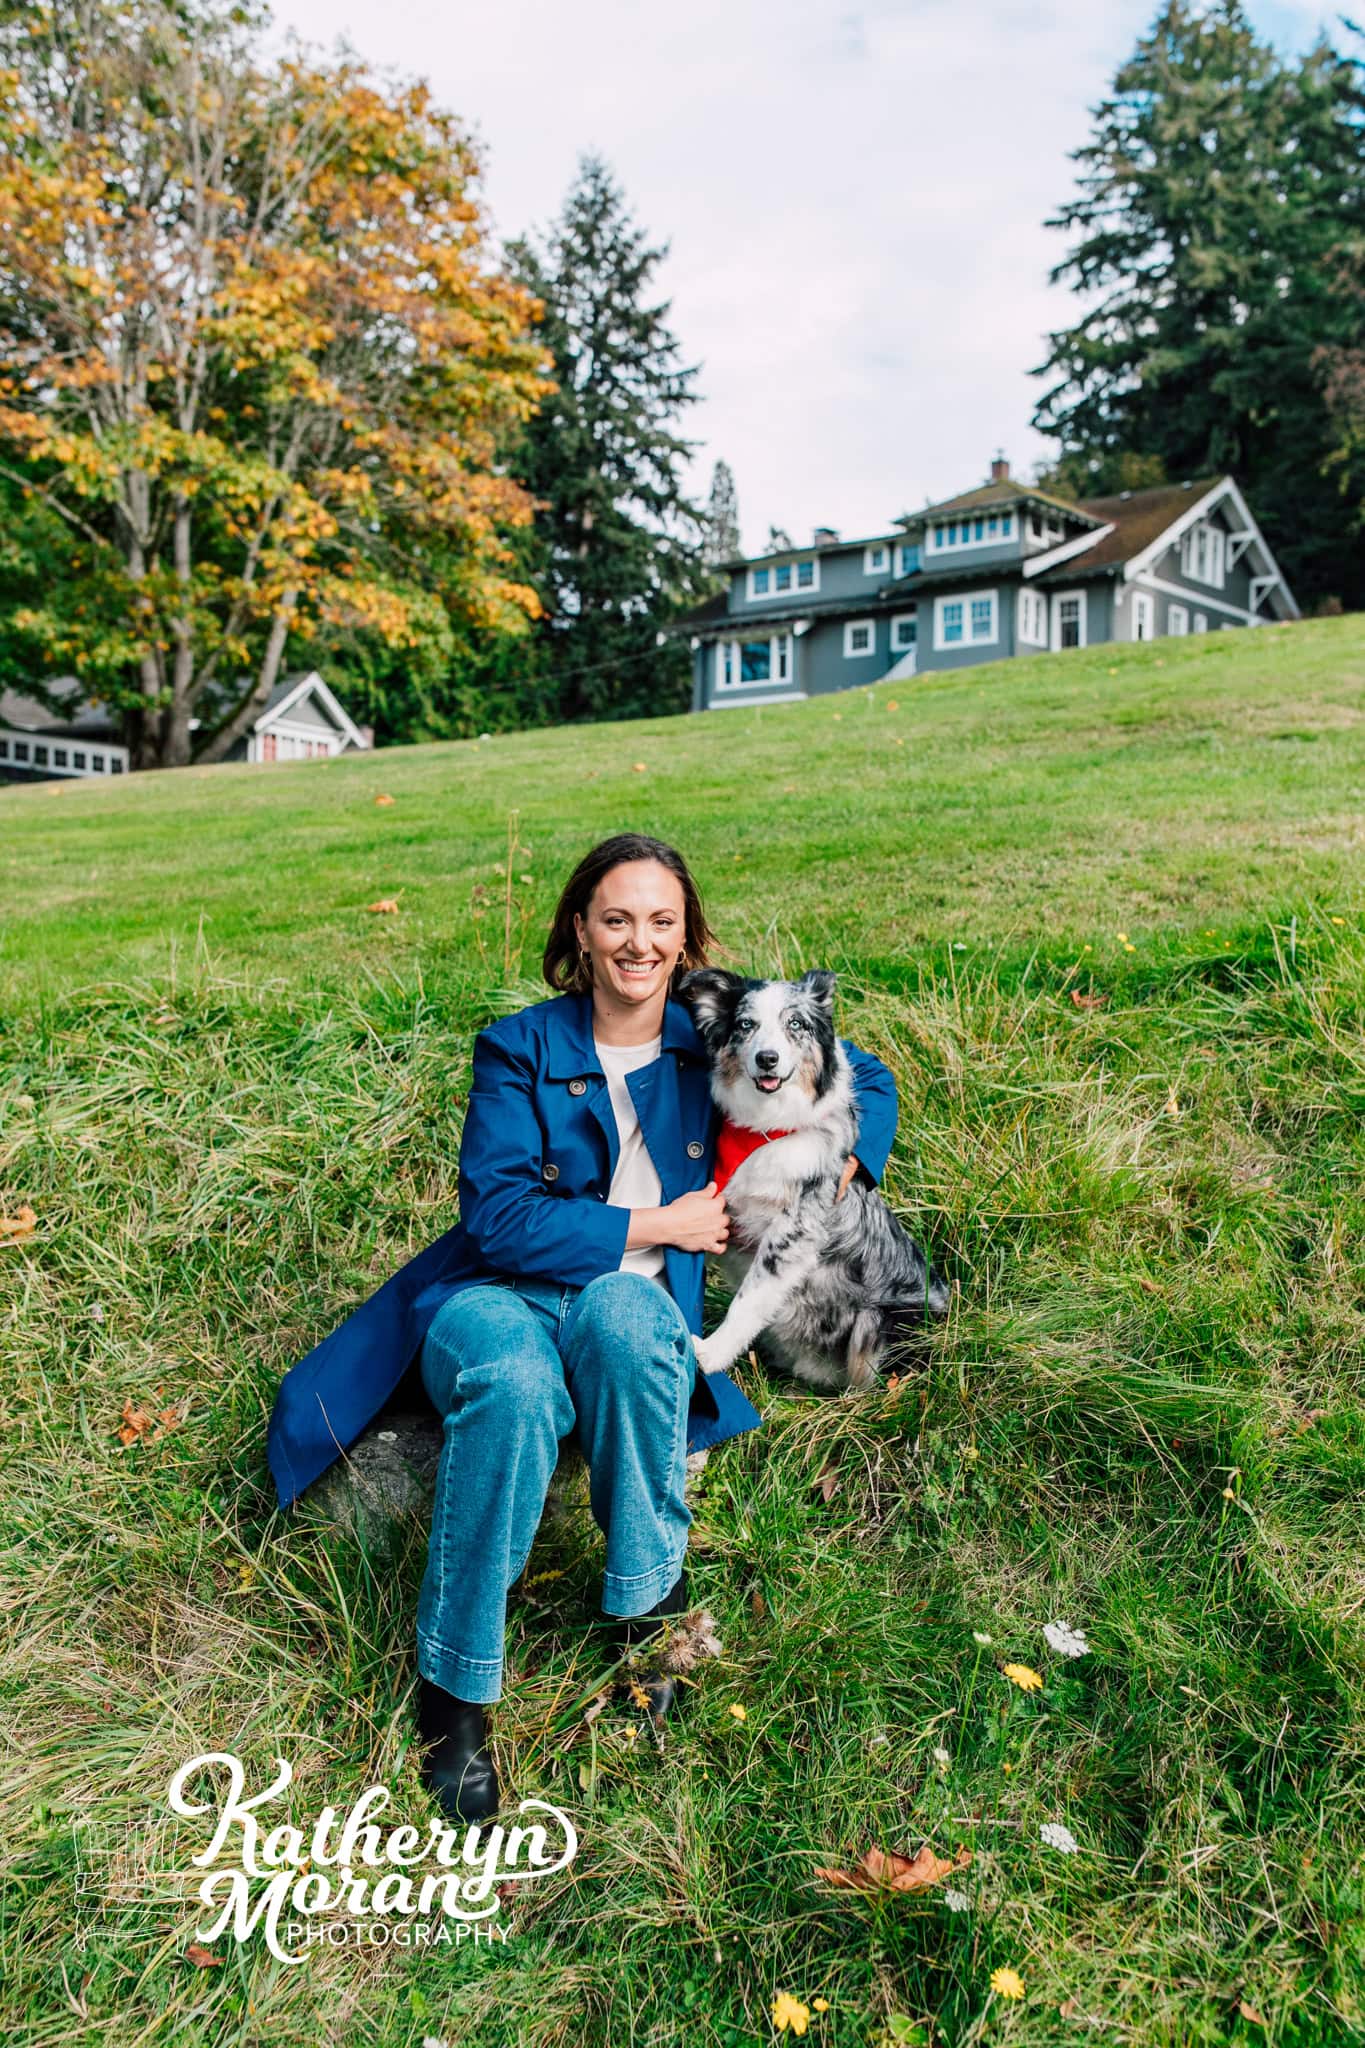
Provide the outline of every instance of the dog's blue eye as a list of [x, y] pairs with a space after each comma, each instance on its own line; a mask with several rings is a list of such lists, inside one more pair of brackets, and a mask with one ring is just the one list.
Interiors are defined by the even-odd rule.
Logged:
[[793, 1035], [805, 1035], [810, 1028], [803, 1019], [794, 1015], [785, 1020], [787, 1028]]

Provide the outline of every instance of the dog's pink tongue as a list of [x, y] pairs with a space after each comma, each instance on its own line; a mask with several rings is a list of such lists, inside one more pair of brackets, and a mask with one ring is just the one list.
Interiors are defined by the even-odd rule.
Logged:
[[780, 1080], [774, 1077], [757, 1079], [756, 1086], [763, 1092], [776, 1092], [781, 1086]]

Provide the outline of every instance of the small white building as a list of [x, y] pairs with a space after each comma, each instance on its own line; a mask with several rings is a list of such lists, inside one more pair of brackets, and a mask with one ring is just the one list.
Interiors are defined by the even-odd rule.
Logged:
[[[59, 714], [16, 691], [0, 691], [0, 781], [101, 777], [129, 772], [129, 748], [122, 742], [119, 719], [103, 705], [84, 698], [76, 678], [60, 678], [48, 686], [64, 707]], [[312, 671], [283, 678], [275, 687], [261, 713], [228, 755], [228, 760], [254, 762], [323, 758], [351, 751], [369, 750], [373, 745], [373, 729], [355, 726], [319, 673]]]

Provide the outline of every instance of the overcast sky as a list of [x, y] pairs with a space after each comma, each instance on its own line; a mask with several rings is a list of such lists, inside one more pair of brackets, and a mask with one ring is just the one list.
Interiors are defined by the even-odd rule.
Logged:
[[[1087, 138], [1089, 109], [1156, 10], [1154, 0], [690, 0], [677, 9], [635, 0], [446, 0], [275, 0], [276, 22], [326, 46], [342, 35], [373, 65], [425, 76], [485, 145], [484, 197], [499, 237], [543, 225], [557, 210], [584, 150], [606, 157], [650, 237], [671, 247], [659, 279], [702, 397], [685, 424], [698, 445], [691, 487], [704, 496], [717, 457], [735, 470], [746, 548], [761, 548], [771, 522], [804, 539], [818, 522], [854, 537], [882, 531], [896, 514], [981, 481], [997, 448], [1024, 474], [1050, 449], [1030, 428], [1047, 328], [1067, 323], [1069, 295], [1046, 281], [1064, 241], [1041, 224], [1073, 188], [1068, 153]], [[1299, 0], [1252, 0], [1255, 25], [1284, 49], [1305, 48], [1329, 11]]]

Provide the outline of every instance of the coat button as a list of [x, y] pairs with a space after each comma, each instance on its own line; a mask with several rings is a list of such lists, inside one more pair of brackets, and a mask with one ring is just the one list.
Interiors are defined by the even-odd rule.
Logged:
[[583, 1096], [586, 1092], [586, 1082], [582, 1079], [575, 1079], [569, 1082], [569, 1093], [574, 1096]]
[[552, 1183], [558, 1179], [560, 1169], [555, 1163], [546, 1163], [543, 1167], [543, 1179], [548, 1183]]
[[688, 1157], [694, 1160], [703, 1157], [704, 1147], [700, 1141], [692, 1141], [686, 1146]]

